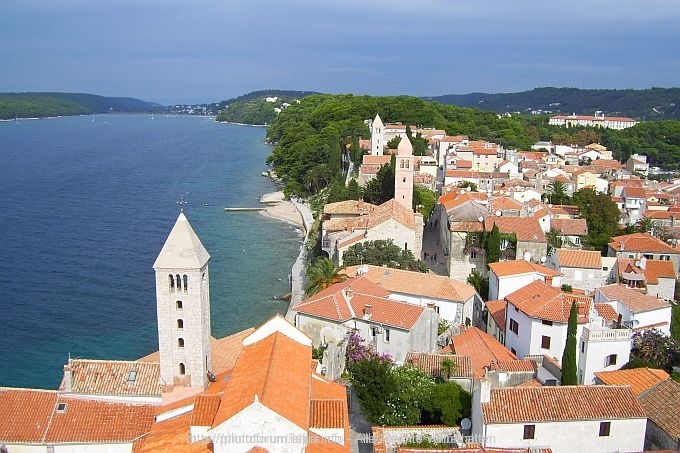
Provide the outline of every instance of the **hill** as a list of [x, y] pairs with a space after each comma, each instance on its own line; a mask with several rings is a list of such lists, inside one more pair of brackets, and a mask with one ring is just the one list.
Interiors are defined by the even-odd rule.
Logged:
[[522, 92], [489, 94], [485, 93], [474, 93], [462, 95], [446, 95], [434, 97], [426, 97], [425, 99], [451, 105], [479, 108], [500, 113], [513, 112], [528, 113], [532, 111], [541, 113], [564, 114], [593, 114], [597, 111], [601, 111], [610, 116], [625, 116], [645, 121], [667, 119], [680, 119], [680, 88], [655, 88], [640, 90], [612, 90], [608, 89], [588, 90], [573, 88], [559, 88], [545, 87]]
[[118, 113], [149, 112], [163, 108], [162, 106], [137, 99], [125, 97], [106, 97], [92, 94], [76, 93], [32, 92], [24, 93], [0, 93], [0, 119], [29, 118], [37, 118], [117, 112]]
[[220, 102], [219, 105], [220, 112], [217, 116], [216, 121], [248, 124], [263, 125], [270, 124], [277, 117], [277, 110], [282, 110], [286, 105], [299, 100], [309, 95], [318, 93], [307, 91], [277, 90], [262, 90], [252, 92], [235, 98]]

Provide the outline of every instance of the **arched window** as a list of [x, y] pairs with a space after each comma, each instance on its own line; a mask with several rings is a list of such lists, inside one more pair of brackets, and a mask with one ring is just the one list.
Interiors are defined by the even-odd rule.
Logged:
[[178, 347], [180, 348], [184, 348], [185, 343], [183, 338], [178, 338]]
[[179, 363], [179, 373], [180, 375], [184, 375], [186, 374], [186, 370], [185, 365], [184, 363]]
[[183, 302], [179, 300], [177, 301], [176, 302], [176, 308], [179, 310], [183, 309]]
[[182, 288], [181, 282], [181, 278], [180, 274], [177, 274], [176, 277], [176, 284], [177, 290], [181, 290]]
[[172, 274], [170, 274], [169, 277], [169, 286], [171, 290], [174, 289], [174, 279]]
[[184, 291], [187, 291], [188, 289], [188, 277], [185, 273], [183, 276]]
[[182, 319], [178, 319], [177, 322], [177, 328], [182, 329], [183, 329], [184, 325], [183, 321]]

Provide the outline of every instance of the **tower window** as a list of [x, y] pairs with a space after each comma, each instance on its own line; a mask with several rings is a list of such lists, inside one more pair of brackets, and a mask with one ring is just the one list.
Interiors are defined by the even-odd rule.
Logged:
[[182, 329], [184, 328], [184, 324], [182, 319], [178, 319], [177, 322], [177, 327], [178, 329]]
[[180, 274], [176, 274], [176, 286], [177, 290], [181, 290], [182, 289], [181, 284], [181, 278]]
[[186, 370], [185, 365], [184, 363], [179, 363], [179, 373], [180, 375], [184, 375], [186, 374]]
[[176, 300], [176, 308], [179, 310], [183, 309], [183, 302], [178, 300], [177, 302]]
[[184, 291], [187, 291], [188, 289], [188, 276], [185, 274], [183, 277]]
[[175, 288], [174, 282], [174, 278], [172, 274], [170, 274], [169, 277], [169, 286], [171, 290]]
[[180, 348], [184, 348], [185, 343], [183, 338], [178, 338], [178, 347]]

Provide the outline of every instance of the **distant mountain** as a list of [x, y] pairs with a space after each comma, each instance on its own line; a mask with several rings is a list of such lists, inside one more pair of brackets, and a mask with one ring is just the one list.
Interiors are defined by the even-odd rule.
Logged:
[[32, 92], [24, 93], [0, 93], [0, 119], [27, 118], [37, 118], [104, 113], [126, 113], [158, 111], [165, 108], [159, 104], [146, 102], [138, 99], [123, 97], [106, 97], [92, 94], [76, 93]]
[[496, 94], [476, 93], [461, 95], [447, 95], [424, 98], [432, 101], [465, 107], [472, 107], [502, 113], [506, 112], [568, 114], [592, 114], [599, 110], [610, 116], [624, 116], [642, 120], [680, 119], [680, 88], [655, 88], [640, 90], [612, 90], [608, 89], [588, 90], [572, 88], [557, 88], [545, 87], [517, 93], [500, 93]]
[[219, 107], [220, 113], [216, 116], [216, 121], [247, 124], [262, 125], [270, 124], [277, 115], [277, 110], [285, 109], [285, 104], [299, 100], [306, 96], [319, 93], [308, 91], [276, 90], [262, 90], [252, 92], [235, 98], [220, 102]]

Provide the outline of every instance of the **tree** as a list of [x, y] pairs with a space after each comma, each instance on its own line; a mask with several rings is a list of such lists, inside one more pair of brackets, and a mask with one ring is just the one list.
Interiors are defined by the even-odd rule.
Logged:
[[680, 344], [671, 337], [666, 336], [656, 329], [650, 329], [640, 333], [638, 332], [633, 335], [631, 351], [631, 362], [637, 361], [652, 368], [659, 368], [670, 372], [673, 365], [680, 362]]
[[390, 161], [390, 164], [382, 165], [376, 174], [376, 177], [371, 180], [364, 186], [363, 193], [363, 198], [366, 202], [379, 205], [393, 198], [394, 198], [395, 173], [394, 168], [394, 163]]
[[420, 260], [416, 260], [411, 250], [404, 250], [394, 243], [392, 239], [387, 240], [382, 240], [368, 241], [355, 244], [349, 247], [343, 255], [343, 263], [347, 266], [366, 264], [416, 271], [427, 273], [429, 270], [427, 264]]
[[477, 292], [484, 301], [488, 300], [489, 286], [489, 279], [482, 276], [477, 270], [473, 270], [470, 274], [467, 279], [467, 283], [473, 286]]
[[573, 300], [570, 312], [568, 323], [567, 338], [562, 357], [562, 368], [561, 385], [577, 385], [577, 373], [576, 354], [577, 342], [576, 335], [577, 331], [578, 311], [577, 304]]
[[364, 416], [373, 424], [380, 424], [384, 414], [390, 410], [388, 405], [390, 396], [397, 392], [397, 384], [392, 372], [392, 362], [381, 360], [377, 357], [372, 357], [367, 359], [357, 361], [347, 368], [350, 374], [350, 380], [360, 402], [361, 409]]
[[427, 221], [431, 214], [437, 202], [437, 193], [425, 187], [418, 185], [414, 185], [413, 192], [413, 208], [418, 210], [423, 216], [424, 221]]
[[499, 260], [501, 251], [500, 250], [501, 241], [500, 234], [498, 226], [494, 223], [491, 232], [487, 235], [486, 240], [486, 245], [485, 249], [487, 254], [487, 264], [498, 262]]
[[636, 232], [649, 232], [653, 234], [655, 230], [659, 230], [660, 226], [659, 222], [655, 220], [650, 218], [645, 217], [638, 220], [635, 225]]
[[472, 192], [478, 192], [478, 188], [476, 184], [473, 182], [466, 180], [462, 180], [464, 181], [460, 181], [457, 185], [458, 188], [470, 188], [471, 193]]
[[310, 296], [334, 284], [344, 281], [348, 277], [340, 272], [345, 267], [339, 267], [329, 258], [324, 257], [318, 259], [308, 267], [306, 272], [307, 278], [307, 282], [305, 286], [305, 295]]
[[448, 359], [443, 359], [440, 365], [442, 375], [446, 378], [447, 382], [452, 374], [456, 369], [456, 365], [452, 360]]
[[548, 187], [548, 193], [550, 202], [554, 204], [567, 204], [570, 200], [570, 198], [566, 191], [566, 186], [564, 182], [557, 180], [552, 180]]
[[421, 408], [425, 406], [428, 398], [432, 390], [435, 386], [433, 379], [423, 371], [409, 364], [405, 364], [401, 366], [392, 368], [392, 374], [396, 390], [388, 396], [388, 400], [387, 409], [379, 419], [380, 424], [391, 426], [410, 425], [420, 424], [421, 418]]
[[572, 203], [578, 206], [582, 217], [585, 218], [588, 228], [588, 234], [583, 241], [584, 244], [602, 252], [606, 251], [607, 245], [611, 240], [611, 238], [619, 233], [619, 222], [621, 213], [616, 205], [608, 194], [598, 193], [589, 187], [576, 192], [572, 198]]
[[457, 426], [458, 422], [463, 418], [470, 415], [471, 405], [471, 395], [467, 392], [455, 382], [446, 382], [444, 383], [439, 383], [432, 387], [427, 397], [423, 402], [423, 416], [427, 424], [444, 424], [448, 426]]

